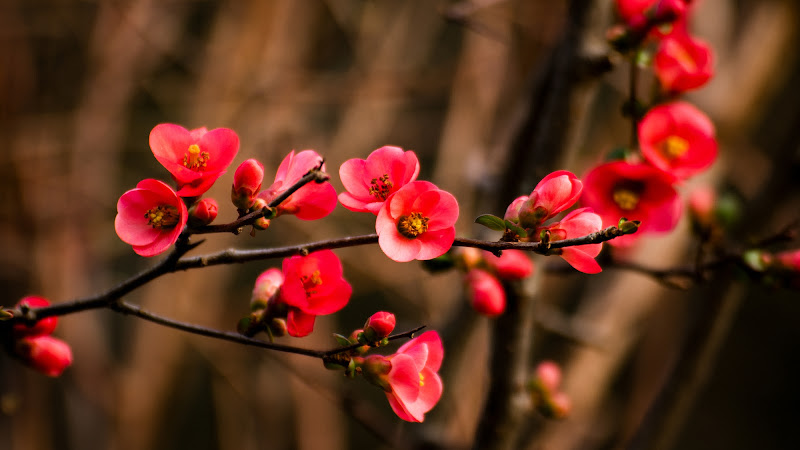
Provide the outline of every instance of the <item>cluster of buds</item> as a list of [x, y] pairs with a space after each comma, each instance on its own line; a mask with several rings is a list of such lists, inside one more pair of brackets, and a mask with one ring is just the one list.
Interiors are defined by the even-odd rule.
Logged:
[[571, 402], [568, 396], [564, 392], [560, 390], [562, 375], [560, 367], [555, 363], [551, 361], [543, 361], [537, 367], [534, 374], [527, 386], [531, 395], [532, 402], [535, 409], [546, 418], [557, 419], [563, 419], [569, 415], [571, 408]]
[[[51, 336], [57, 325], [58, 317], [47, 317], [30, 325], [23, 323], [16, 323], [9, 329], [4, 331], [3, 343], [9, 353], [15, 356], [28, 366], [50, 377], [56, 377], [62, 374], [66, 368], [72, 364], [72, 351], [68, 344], [61, 340]], [[17, 303], [16, 308], [21, 311], [24, 316], [30, 308], [39, 308], [49, 306], [49, 301], [43, 297], [29, 296], [22, 299]]]

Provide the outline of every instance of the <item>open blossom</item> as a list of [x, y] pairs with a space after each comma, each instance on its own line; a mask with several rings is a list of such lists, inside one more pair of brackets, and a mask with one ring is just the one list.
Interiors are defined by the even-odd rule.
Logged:
[[[292, 214], [303, 220], [314, 220], [322, 218], [331, 213], [337, 204], [337, 196], [335, 190], [331, 184], [327, 182], [320, 183], [310, 182], [303, 186], [291, 195], [277, 207], [277, 214]], [[258, 198], [269, 203], [286, 191], [303, 177], [307, 172], [319, 166], [323, 158], [313, 150], [304, 150], [296, 154], [293, 150], [285, 157], [279, 167], [273, 184], [267, 189], [258, 193]]]
[[453, 195], [437, 188], [434, 184], [426, 181], [414, 181], [404, 186], [389, 197], [380, 210], [376, 220], [376, 227], [380, 247], [389, 258], [399, 262], [407, 262], [415, 259], [422, 260], [432, 259], [442, 255], [450, 249], [455, 238], [455, 224], [459, 212], [458, 203]]
[[426, 413], [434, 407], [441, 397], [443, 390], [442, 382], [438, 374], [443, 358], [443, 348], [441, 340], [437, 332], [433, 331], [428, 331], [409, 341], [398, 349], [396, 353], [388, 357], [392, 365], [388, 375], [389, 390], [385, 393], [393, 410], [401, 419], [412, 422], [422, 422]]
[[366, 159], [351, 159], [342, 164], [340, 168], [340, 178], [347, 192], [339, 193], [339, 201], [347, 209], [358, 212], [371, 212], [377, 215], [386, 199], [403, 186], [415, 180], [419, 174], [420, 166], [417, 157], [413, 151], [403, 151], [400, 147], [384, 146], [372, 152]]
[[[546, 227], [550, 234], [551, 242], [585, 236], [601, 230], [603, 226], [603, 221], [600, 216], [594, 213], [591, 208], [581, 208], [572, 211], [564, 217], [561, 221]], [[577, 270], [589, 274], [599, 273], [602, 269], [594, 258], [602, 251], [602, 243], [566, 247], [560, 249], [562, 258]]]
[[672, 185], [672, 178], [667, 174], [647, 164], [633, 164], [623, 161], [614, 161], [596, 166], [588, 172], [583, 179], [585, 188], [583, 192], [582, 203], [591, 208], [602, 218], [603, 226], [616, 226], [620, 218], [624, 217], [628, 219], [642, 221], [637, 234], [621, 236], [608, 242], [613, 245], [630, 245], [641, 233], [664, 232], [672, 230], [676, 225], [681, 215], [682, 205], [679, 197]]
[[692, 37], [687, 31], [677, 30], [665, 36], [660, 42], [653, 61], [653, 69], [664, 91], [670, 93], [680, 93], [701, 87], [708, 82], [713, 75], [713, 52], [711, 46], [702, 40]]
[[294, 256], [283, 260], [283, 268], [284, 281], [280, 288], [280, 301], [290, 307], [287, 318], [288, 331], [290, 335], [297, 337], [308, 335], [313, 329], [316, 316], [321, 315], [331, 314], [340, 310], [347, 304], [352, 293], [352, 287], [343, 277], [342, 263], [332, 250], [326, 250], [311, 253], [307, 256]]
[[495, 317], [501, 314], [505, 311], [506, 303], [506, 297], [504, 289], [499, 280], [493, 275], [482, 269], [475, 268], [468, 271], [465, 277], [467, 290], [467, 294], [474, 309], [479, 313], [488, 317]]
[[149, 139], [151, 149], [155, 157], [170, 173], [178, 186], [178, 195], [184, 197], [194, 197], [205, 193], [230, 165], [239, 149], [239, 139], [235, 132], [226, 128], [219, 128], [209, 131], [205, 128], [189, 130], [174, 124], [159, 124], [151, 131]]
[[521, 227], [534, 229], [544, 222], [570, 207], [579, 199], [582, 189], [582, 182], [573, 173], [563, 170], [559, 170], [548, 175], [539, 182], [529, 196], [522, 196], [515, 199], [506, 211], [505, 219], [518, 222]]
[[188, 213], [185, 204], [172, 188], [160, 181], [153, 179], [145, 179], [138, 183], [136, 188], [125, 192], [120, 198], [117, 204], [118, 213], [115, 219], [115, 229], [121, 240], [131, 245], [136, 253], [142, 256], [154, 256], [167, 250], [178, 238], [188, 219]]
[[[13, 336], [17, 338], [38, 336], [51, 334], [57, 326], [58, 319], [55, 315], [40, 320], [30, 326], [23, 323], [18, 323], [13, 325]], [[17, 306], [26, 306], [30, 308], [39, 308], [49, 306], [50, 302], [44, 298], [36, 296], [26, 296], [17, 303]]]
[[16, 341], [14, 345], [14, 352], [25, 364], [38, 371], [50, 377], [56, 377], [62, 374], [65, 369], [71, 365], [73, 358], [71, 349], [67, 343], [59, 339], [48, 336], [36, 336], [22, 338]]
[[687, 102], [677, 101], [653, 107], [640, 121], [638, 131], [642, 153], [649, 162], [658, 168], [680, 179], [685, 179], [708, 168], [716, 159], [718, 150], [713, 123], [705, 114]]

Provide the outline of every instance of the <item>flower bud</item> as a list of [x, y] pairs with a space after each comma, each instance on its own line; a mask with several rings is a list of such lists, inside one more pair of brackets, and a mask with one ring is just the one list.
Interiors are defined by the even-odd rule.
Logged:
[[271, 223], [270, 219], [267, 219], [263, 217], [260, 217], [253, 222], [253, 226], [255, 229], [262, 230], [267, 230], [269, 227]]
[[378, 342], [387, 337], [394, 330], [396, 323], [396, 319], [394, 314], [382, 311], [374, 314], [368, 319], [364, 326], [364, 333], [363, 337], [367, 342], [372, 343]]
[[284, 281], [284, 277], [282, 271], [276, 268], [270, 268], [262, 273], [257, 277], [251, 298], [251, 309], [261, 309], [266, 308], [272, 298], [276, 295]]
[[529, 196], [520, 196], [513, 201], [507, 208], [506, 212], [504, 216], [504, 220], [508, 220], [515, 223], [519, 223], [520, 217], [520, 209], [524, 203], [528, 200]]
[[[352, 332], [348, 338], [350, 342], [354, 344], [363, 341], [363, 335], [364, 331], [363, 329], [357, 329]], [[371, 347], [367, 345], [363, 345], [357, 348], [353, 351], [357, 354], [362, 355], [367, 352]], [[360, 341], [359, 336], [361, 336], [362, 338]]]
[[496, 257], [491, 252], [485, 251], [483, 253], [484, 258], [488, 265], [493, 268], [498, 277], [505, 280], [519, 280], [527, 278], [533, 273], [534, 267], [532, 262], [528, 256], [523, 251], [514, 249], [508, 249], [503, 251], [500, 257]]
[[716, 192], [711, 186], [703, 185], [693, 190], [689, 195], [688, 204], [692, 219], [699, 225], [706, 227], [710, 226], [714, 221], [714, 212], [716, 200]]
[[38, 336], [19, 339], [15, 344], [15, 351], [22, 361], [32, 368], [50, 377], [56, 377], [62, 374], [65, 369], [71, 365], [73, 359], [71, 350], [68, 344], [58, 339], [48, 336]]
[[543, 361], [536, 367], [535, 374], [535, 378], [534, 382], [539, 384], [543, 389], [551, 393], [556, 392], [560, 385], [562, 376], [560, 367], [555, 362], [547, 360], [548, 361]]
[[272, 336], [277, 337], [281, 337], [286, 335], [288, 331], [288, 327], [285, 319], [281, 318], [272, 318], [268, 325], [269, 330]]
[[188, 222], [190, 226], [197, 227], [207, 225], [214, 221], [216, 219], [218, 212], [218, 203], [212, 198], [204, 198], [189, 208], [189, 215]]
[[470, 247], [465, 247], [460, 250], [460, 255], [464, 265], [465, 269], [470, 269], [480, 265], [487, 253], [491, 255], [491, 253], [486, 251], [482, 251], [476, 248]]
[[[21, 323], [13, 324], [13, 333], [15, 337], [29, 337], [47, 335], [51, 334], [57, 326], [58, 317], [52, 316], [38, 321], [31, 326]], [[44, 298], [35, 296], [27, 296], [20, 300], [16, 305], [23, 310], [30, 308], [37, 308], [49, 306], [50, 304], [48, 300]]]
[[231, 193], [231, 199], [234, 205], [240, 210], [247, 211], [253, 204], [256, 196], [261, 189], [264, 173], [263, 164], [252, 158], [245, 161], [239, 166], [235, 172]]
[[471, 269], [467, 274], [465, 278], [467, 285], [468, 296], [474, 309], [479, 313], [489, 317], [496, 317], [504, 312], [506, 305], [506, 297], [504, 289], [502, 285], [496, 277], [481, 269]]

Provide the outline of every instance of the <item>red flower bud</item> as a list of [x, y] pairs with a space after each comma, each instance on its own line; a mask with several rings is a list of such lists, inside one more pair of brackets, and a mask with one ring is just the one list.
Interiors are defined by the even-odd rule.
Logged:
[[390, 333], [394, 330], [396, 323], [396, 319], [393, 313], [380, 311], [374, 314], [368, 319], [364, 327], [364, 338], [369, 342], [376, 342], [388, 337]]
[[214, 221], [218, 214], [218, 204], [213, 198], [203, 198], [189, 209], [189, 217], [188, 219], [189, 225], [195, 227], [207, 225]]
[[252, 206], [256, 196], [261, 189], [264, 173], [263, 164], [252, 158], [245, 161], [239, 166], [235, 172], [231, 193], [231, 198], [234, 205], [241, 210], [247, 210]]
[[16, 342], [15, 351], [18, 356], [30, 367], [50, 377], [58, 377], [72, 362], [72, 353], [70, 347], [65, 342], [50, 336], [36, 336], [38, 337], [22, 338]]
[[[58, 318], [54, 316], [48, 317], [38, 321], [31, 326], [21, 323], [14, 324], [13, 329], [13, 333], [15, 337], [30, 337], [48, 335], [52, 333], [56, 327]], [[22, 299], [17, 303], [17, 307], [22, 307], [37, 308], [49, 306], [49, 301], [45, 298], [34, 296], [29, 296]]]
[[482, 269], [471, 269], [467, 274], [465, 279], [467, 284], [468, 292], [473, 308], [479, 313], [489, 317], [494, 317], [503, 313], [506, 306], [506, 296], [503, 287], [497, 278]]

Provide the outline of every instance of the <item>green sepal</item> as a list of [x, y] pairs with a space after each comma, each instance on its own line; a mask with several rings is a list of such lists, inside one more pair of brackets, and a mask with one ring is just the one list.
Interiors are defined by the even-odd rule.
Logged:
[[490, 229], [497, 231], [506, 231], [506, 221], [499, 217], [489, 214], [483, 214], [475, 219], [475, 223], [482, 225]]
[[333, 332], [333, 336], [336, 340], [339, 345], [343, 347], [349, 346], [353, 344], [348, 338], [340, 334], [334, 333]]
[[520, 238], [525, 238], [528, 236], [527, 232], [523, 228], [512, 222], [508, 220], [505, 220], [504, 223], [505, 228], [512, 231], [513, 232]]

